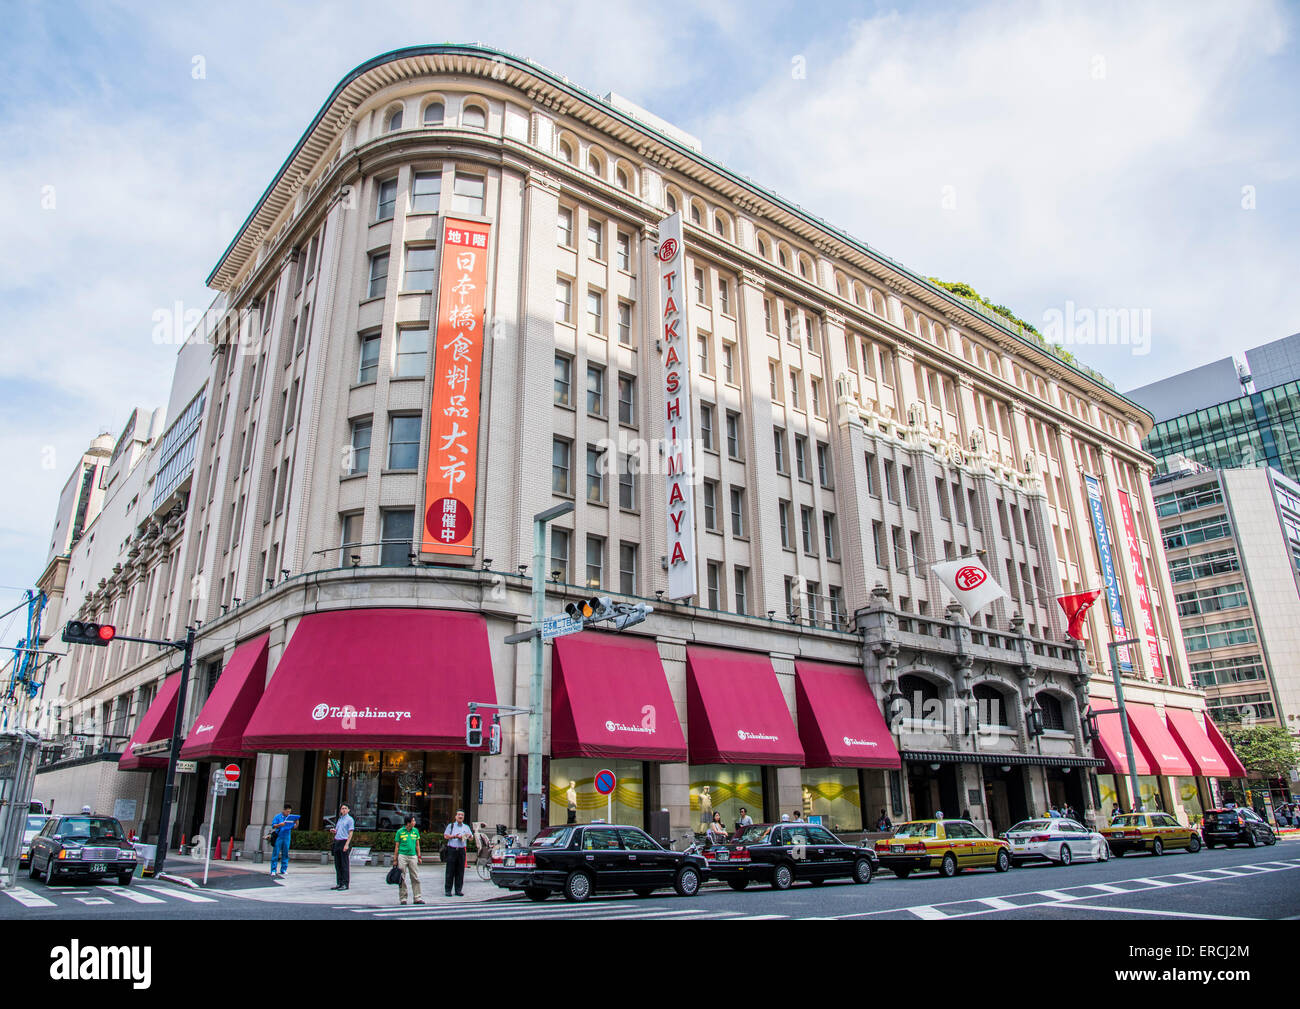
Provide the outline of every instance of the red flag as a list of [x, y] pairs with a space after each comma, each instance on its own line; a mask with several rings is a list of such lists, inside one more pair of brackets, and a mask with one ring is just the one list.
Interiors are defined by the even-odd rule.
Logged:
[[1083, 640], [1082, 628], [1084, 619], [1089, 608], [1101, 594], [1101, 589], [1092, 591], [1058, 596], [1057, 598], [1068, 619], [1067, 635], [1077, 640]]

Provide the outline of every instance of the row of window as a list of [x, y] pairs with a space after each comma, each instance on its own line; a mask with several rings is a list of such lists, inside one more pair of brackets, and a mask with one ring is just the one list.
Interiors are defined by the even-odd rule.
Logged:
[[[599, 336], [606, 335], [605, 319], [606, 293], [595, 288], [588, 288], [586, 306], [588, 333]], [[570, 325], [574, 324], [573, 309], [573, 281], [559, 276], [556, 283], [556, 298], [555, 321]], [[632, 304], [619, 298], [616, 307], [616, 326], [619, 345], [630, 347], [634, 345], [633, 335]]]
[[1248, 617], [1236, 620], [1198, 627], [1183, 627], [1184, 646], [1188, 652], [1200, 651], [1248, 643], [1256, 642], [1256, 633], [1252, 622]]
[[1266, 677], [1262, 656], [1255, 654], [1190, 663], [1189, 668], [1193, 685], [1203, 689], [1212, 685], [1262, 680]]
[[1248, 604], [1248, 598], [1242, 581], [1209, 588], [1180, 593], [1175, 596], [1179, 616], [1192, 616], [1212, 613], [1234, 608], [1243, 607]]
[[829, 585], [827, 592], [823, 595], [820, 583], [800, 577], [786, 576], [784, 580], [786, 615], [790, 620], [805, 621], [814, 626], [824, 622], [832, 629], [847, 630], [847, 613], [842, 587]]
[[1231, 528], [1227, 517], [1220, 515], [1162, 529], [1162, 536], [1166, 550], [1184, 547], [1231, 536]]
[[1223, 503], [1222, 491], [1218, 483], [1190, 488], [1176, 493], [1160, 495], [1154, 499], [1157, 516], [1163, 518]]
[[[586, 371], [586, 410], [589, 415], [602, 418], [606, 417], [606, 369], [603, 365], [588, 363]], [[557, 406], [573, 407], [572, 382], [573, 359], [565, 354], [557, 353], [555, 357], [553, 387], [554, 402]], [[621, 372], [618, 378], [618, 423], [628, 426], [636, 426], [636, 377]]]
[[1240, 562], [1235, 548], [1230, 547], [1211, 551], [1184, 558], [1170, 559], [1169, 566], [1172, 581], [1179, 582], [1198, 580], [1216, 575], [1240, 571]]
[[[487, 106], [481, 101], [468, 96], [461, 101], [459, 124], [462, 128], [486, 129], [488, 120]], [[440, 95], [422, 100], [419, 121], [424, 128], [448, 125], [446, 99]], [[385, 114], [383, 122], [384, 132], [391, 133], [403, 128], [405, 119], [405, 105], [397, 105], [389, 108]]]
[[[608, 589], [613, 587], [607, 583], [607, 540], [603, 537], [587, 534], [585, 545], [585, 557], [583, 585], [591, 589]], [[550, 573], [553, 579], [571, 585], [570, 568], [571, 541], [574, 535], [572, 531], [558, 527], [552, 527], [550, 547]], [[619, 542], [617, 591], [625, 595], [639, 595], [639, 545], [628, 542]]]
[[[586, 449], [585, 488], [586, 501], [593, 504], [608, 504], [606, 478], [610, 471], [609, 452], [601, 446], [588, 445]], [[574, 447], [571, 440], [557, 436], [553, 441], [552, 464], [552, 490], [555, 494], [568, 497], [574, 496], [572, 472]], [[619, 453], [616, 459], [620, 510], [639, 511], [637, 503], [639, 466], [635, 457]]]

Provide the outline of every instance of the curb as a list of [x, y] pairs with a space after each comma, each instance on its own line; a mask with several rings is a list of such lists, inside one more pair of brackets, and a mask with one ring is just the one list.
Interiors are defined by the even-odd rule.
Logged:
[[155, 879], [176, 883], [194, 889], [202, 889], [201, 885], [195, 881], [187, 877], [174, 875], [165, 871], [154, 876]]

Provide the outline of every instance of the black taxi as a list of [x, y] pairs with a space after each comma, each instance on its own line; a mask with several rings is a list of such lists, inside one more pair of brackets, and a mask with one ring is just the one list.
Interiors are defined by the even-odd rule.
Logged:
[[81, 814], [50, 817], [31, 842], [28, 869], [31, 879], [42, 877], [47, 885], [53, 885], [59, 880], [70, 878], [89, 879], [115, 875], [120, 886], [129, 885], [135, 872], [137, 855], [119, 821], [113, 817]]
[[696, 896], [706, 872], [706, 861], [699, 855], [665, 848], [639, 827], [607, 824], [560, 825], [544, 828], [527, 847], [503, 848], [493, 853], [491, 880], [506, 889], [523, 891], [531, 900], [542, 901], [558, 890], [569, 901], [582, 902], [596, 892], [631, 891], [646, 897], [658, 889], [671, 887], [680, 896]]
[[860, 884], [870, 883], [879, 861], [871, 849], [843, 842], [823, 825], [797, 821], [748, 826], [737, 839], [708, 844], [703, 851], [708, 867], [708, 877], [726, 881], [733, 889], [742, 890], [752, 881], [768, 884], [779, 891], [787, 889], [797, 880], [819, 885], [830, 879], [846, 878]]

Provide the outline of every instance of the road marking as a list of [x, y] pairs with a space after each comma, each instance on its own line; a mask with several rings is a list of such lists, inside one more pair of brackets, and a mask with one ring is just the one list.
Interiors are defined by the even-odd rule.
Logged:
[[938, 920], [945, 919], [950, 916], [944, 912], [939, 911], [935, 906], [923, 905], [921, 906], [915, 906], [902, 909], [907, 911], [915, 915], [922, 920]]
[[166, 902], [162, 899], [142, 893], [138, 893], [128, 887], [112, 886], [102, 888], [107, 892], [140, 904], [161, 904]]
[[1144, 877], [1133, 880], [1132, 882], [1142, 883], [1148, 887], [1153, 888], [1169, 887], [1175, 885], [1158, 879], [1148, 877]]
[[1125, 893], [1129, 893], [1134, 892], [1123, 887], [1116, 886], [1111, 884], [1102, 883], [1100, 884], [1087, 884], [1088, 888], [1100, 890], [1106, 893], [1118, 894]]
[[1167, 910], [1160, 910], [1116, 907], [1100, 905], [1088, 905], [1073, 903], [1068, 906], [1072, 909], [1088, 910], [1102, 912], [1110, 912], [1161, 917], [1165, 918], [1172, 917], [1205, 920], [1220, 920], [1224, 921], [1235, 920], [1260, 920], [1247, 917], [1208, 914]]
[[994, 897], [992, 898], [981, 898], [977, 901], [986, 905], [994, 910], [1018, 909], [1020, 905], [1017, 905], [1004, 899]]
[[[782, 915], [769, 914], [765, 915], [743, 915], [734, 920], [769, 920], [784, 919], [788, 916]], [[832, 918], [810, 918], [805, 920], [836, 920]]]
[[160, 886], [144, 886], [140, 888], [188, 902], [201, 903], [218, 902], [216, 898], [198, 895], [181, 889], [171, 889]]
[[0, 891], [26, 907], [52, 907], [56, 906], [55, 902], [50, 900], [22, 887], [17, 887], [12, 889], [5, 889]]
[[1172, 875], [1179, 877], [1195, 882], [1208, 882], [1215, 880], [1211, 877], [1194, 873], [1178, 873]]
[[75, 897], [76, 900], [88, 906], [103, 905], [111, 905], [112, 902], [106, 898], [100, 897]]
[[1053, 901], [1060, 902], [1065, 902], [1083, 899], [1083, 895], [1079, 894], [1069, 894], [1056, 890], [1045, 890], [1035, 893], [1019, 895], [1015, 896], [1035, 896], [1039, 894]]

